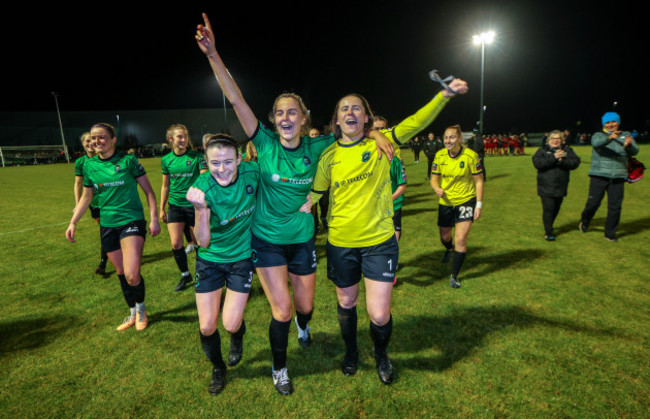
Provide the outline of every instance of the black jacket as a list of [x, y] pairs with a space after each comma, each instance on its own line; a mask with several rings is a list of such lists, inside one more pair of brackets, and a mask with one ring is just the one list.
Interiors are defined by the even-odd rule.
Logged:
[[570, 147], [564, 145], [561, 147], [567, 155], [561, 160], [556, 159], [554, 154], [558, 149], [552, 149], [546, 144], [539, 148], [532, 158], [534, 166], [538, 170], [537, 177], [537, 187], [538, 195], [542, 196], [557, 197], [562, 197], [567, 195], [570, 171], [576, 169], [580, 163], [580, 159]]
[[438, 142], [434, 139], [435, 140], [426, 139], [423, 145], [423, 150], [426, 156], [432, 158], [434, 157], [437, 152], [440, 148]]

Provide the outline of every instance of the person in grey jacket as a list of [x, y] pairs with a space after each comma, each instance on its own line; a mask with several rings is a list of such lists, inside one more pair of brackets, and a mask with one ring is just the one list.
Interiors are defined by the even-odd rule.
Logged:
[[553, 224], [559, 212], [563, 199], [566, 195], [570, 176], [570, 171], [576, 169], [580, 163], [580, 159], [573, 150], [564, 143], [564, 135], [562, 131], [554, 130], [549, 134], [547, 143], [538, 149], [532, 158], [533, 164], [537, 171], [537, 190], [541, 200], [543, 212], [542, 217], [545, 233], [545, 240], [550, 241], [555, 240]]
[[627, 175], [627, 161], [629, 156], [633, 156], [639, 152], [639, 148], [630, 132], [620, 130], [620, 116], [614, 112], [606, 112], [602, 118], [603, 130], [592, 135], [591, 142], [593, 147], [591, 164], [589, 174], [590, 178], [589, 195], [584, 209], [582, 213], [579, 229], [585, 233], [606, 192], [608, 197], [607, 217], [605, 224], [605, 238], [610, 241], [617, 241], [616, 233], [620, 219], [624, 191], [625, 179]]

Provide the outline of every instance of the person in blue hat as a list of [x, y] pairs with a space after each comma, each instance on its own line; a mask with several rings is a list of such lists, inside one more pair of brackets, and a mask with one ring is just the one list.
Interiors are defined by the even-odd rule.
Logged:
[[607, 214], [604, 233], [606, 239], [613, 242], [617, 241], [616, 233], [620, 219], [624, 191], [625, 179], [628, 173], [627, 166], [628, 157], [635, 155], [639, 152], [639, 147], [630, 132], [620, 130], [620, 116], [614, 112], [608, 112], [603, 115], [602, 120], [603, 130], [592, 135], [591, 141], [592, 148], [592, 159], [589, 173], [590, 179], [589, 193], [585, 207], [582, 213], [579, 228], [583, 233], [587, 232], [590, 223], [600, 205], [605, 193], [608, 193]]

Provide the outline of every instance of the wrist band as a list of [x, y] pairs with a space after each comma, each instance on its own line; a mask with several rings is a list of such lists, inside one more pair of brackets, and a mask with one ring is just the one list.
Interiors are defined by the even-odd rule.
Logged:
[[481, 209], [482, 207], [482, 201], [477, 201], [476, 204], [475, 208], [477, 209]]

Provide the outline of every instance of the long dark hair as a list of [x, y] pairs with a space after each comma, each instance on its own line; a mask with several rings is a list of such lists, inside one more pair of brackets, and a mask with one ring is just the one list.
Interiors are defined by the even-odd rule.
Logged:
[[330, 124], [330, 131], [336, 136], [334, 137], [338, 139], [342, 137], [341, 129], [337, 124], [338, 115], [338, 111], [340, 104], [342, 100], [348, 97], [354, 97], [358, 98], [361, 102], [365, 112], [368, 117], [368, 121], [364, 125], [364, 135], [367, 135], [368, 131], [372, 128], [373, 124], [374, 114], [366, 98], [359, 94], [355, 93], [351, 93], [342, 97], [335, 105], [334, 112]]

